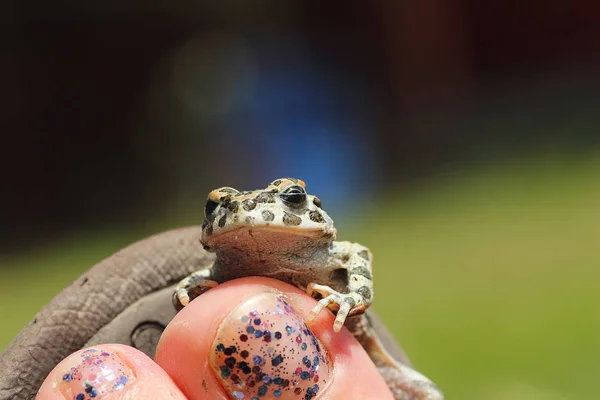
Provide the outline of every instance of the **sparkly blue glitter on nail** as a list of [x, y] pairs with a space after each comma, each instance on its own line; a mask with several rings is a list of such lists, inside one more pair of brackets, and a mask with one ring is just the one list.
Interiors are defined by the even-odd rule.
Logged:
[[260, 330], [256, 330], [254, 333], [256, 338], [259, 338], [263, 336], [263, 332]]
[[259, 397], [261, 397], [265, 396], [268, 390], [268, 387], [266, 385], [262, 385], [258, 390], [257, 393]]
[[273, 366], [277, 366], [281, 364], [283, 361], [283, 357], [282, 355], [278, 355], [278, 356], [272, 359], [271, 362]]
[[255, 330], [254, 327], [250, 326], [249, 325], [246, 329], [247, 333], [252, 334], [253, 334]]
[[314, 385], [306, 390], [305, 400], [309, 400], [313, 399], [316, 395], [319, 389], [319, 386], [315, 384], [316, 385]]
[[233, 391], [232, 394], [234, 398], [238, 399], [242, 399], [244, 398], [244, 394], [241, 392], [237, 391]]
[[261, 364], [259, 363], [263, 360], [262, 359], [261, 357], [256, 355], [256, 356], [253, 357], [253, 360], [254, 364]]
[[255, 325], [260, 325], [261, 323], [261, 319], [259, 318], [255, 318], [253, 322], [254, 322]]
[[231, 371], [229, 367], [225, 366], [221, 366], [220, 368], [221, 372], [221, 377], [224, 379], [226, 379], [230, 377], [231, 373]]
[[302, 363], [308, 368], [310, 368], [312, 364], [307, 355], [305, 355], [302, 360]]

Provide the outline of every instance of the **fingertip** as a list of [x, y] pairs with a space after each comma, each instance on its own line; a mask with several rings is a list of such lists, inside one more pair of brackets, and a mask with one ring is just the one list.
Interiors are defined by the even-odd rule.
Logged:
[[133, 348], [118, 344], [106, 344], [80, 350], [72, 354], [59, 363], [50, 373], [39, 390], [36, 399], [41, 400], [87, 400], [131, 398], [148, 398], [150, 394], [163, 393], [166, 398], [185, 400], [185, 397], [166, 372], [144, 354]]

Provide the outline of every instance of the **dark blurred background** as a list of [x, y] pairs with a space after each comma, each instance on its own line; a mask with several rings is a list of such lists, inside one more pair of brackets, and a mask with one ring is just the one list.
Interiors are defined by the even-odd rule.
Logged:
[[374, 250], [379, 277], [376, 305], [421, 370], [438, 382], [452, 399], [546, 399], [591, 398], [600, 346], [595, 334], [600, 326], [597, 287], [600, 240], [600, 3], [589, 0], [508, 2], [461, 0], [342, 2], [256, 0], [252, 2], [155, 1], [4, 1], [0, 6], [0, 127], [2, 134], [0, 209], [0, 322], [0, 350], [47, 300], [92, 264], [131, 241], [162, 229], [201, 222], [203, 199], [210, 189], [224, 185], [247, 189], [262, 187], [279, 176], [296, 176], [306, 181], [310, 192], [318, 194], [338, 224], [343, 239], [360, 241]]

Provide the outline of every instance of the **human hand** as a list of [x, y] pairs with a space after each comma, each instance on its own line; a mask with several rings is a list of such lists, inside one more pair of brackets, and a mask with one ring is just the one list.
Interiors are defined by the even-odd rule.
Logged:
[[280, 399], [389, 399], [393, 398], [381, 376], [362, 347], [346, 329], [338, 333], [333, 332], [333, 314], [324, 311], [309, 323], [304, 322], [316, 302], [299, 289], [279, 281], [265, 278], [244, 278], [222, 284], [202, 295], [179, 313], [166, 328], [159, 342], [154, 361], [134, 348], [117, 344], [100, 345], [75, 352], [58, 364], [45, 380], [37, 395], [37, 400], [138, 399]]

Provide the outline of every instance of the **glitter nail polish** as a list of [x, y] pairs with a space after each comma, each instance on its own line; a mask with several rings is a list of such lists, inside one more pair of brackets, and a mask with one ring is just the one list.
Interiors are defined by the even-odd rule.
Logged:
[[270, 292], [252, 297], [239, 306], [224, 320], [219, 328], [210, 356], [212, 367], [232, 399], [260, 400], [271, 399], [293, 399], [312, 400], [328, 383], [331, 374], [332, 364], [327, 353], [315, 335], [284, 297]]
[[67, 400], [80, 400], [101, 399], [108, 394], [121, 391], [135, 379], [133, 372], [115, 353], [93, 348], [82, 352], [77, 356], [79, 358], [74, 366], [64, 372], [57, 386], [59, 390]]

